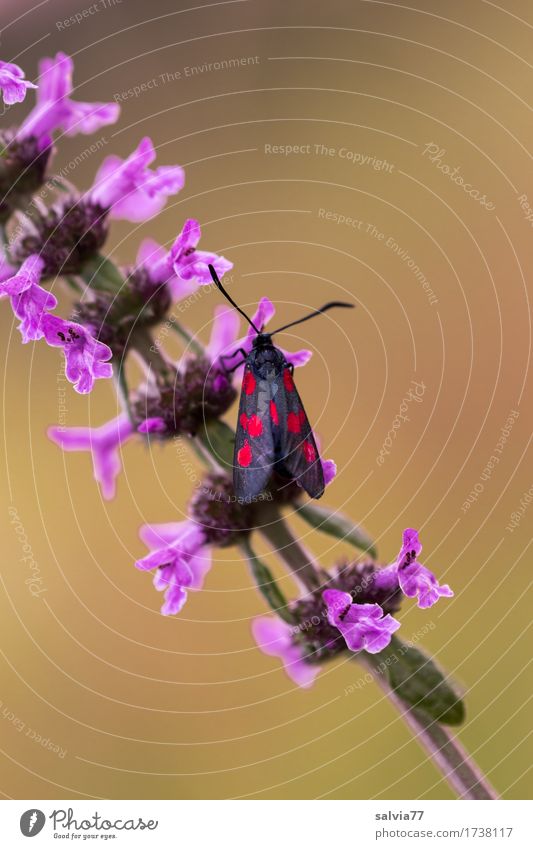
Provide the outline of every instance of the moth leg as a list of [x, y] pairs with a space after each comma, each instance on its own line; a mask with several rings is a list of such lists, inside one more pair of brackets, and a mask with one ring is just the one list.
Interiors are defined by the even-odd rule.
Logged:
[[242, 348], [240, 348], [228, 355], [221, 355], [220, 358], [226, 372], [230, 373], [240, 366], [242, 362], [235, 366], [229, 369], [226, 366], [224, 361], [228, 360], [232, 360], [236, 355], [240, 353], [244, 358], [243, 362], [245, 361], [248, 355], [246, 351]]
[[220, 358], [222, 360], [228, 360], [232, 359], [239, 353], [241, 353], [245, 360], [248, 355], [246, 351], [242, 348], [240, 348], [235, 350], [235, 351], [228, 355], [221, 355]]
[[232, 373], [246, 362], [246, 358], [240, 362], [230, 368], [229, 369], [225, 367], [226, 374], [230, 374]]

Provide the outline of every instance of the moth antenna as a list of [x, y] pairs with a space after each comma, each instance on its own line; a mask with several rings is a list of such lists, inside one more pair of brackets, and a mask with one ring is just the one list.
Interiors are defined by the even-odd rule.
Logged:
[[274, 335], [274, 333], [278, 333], [296, 325], [306, 321], [313, 317], [324, 313], [332, 308], [354, 308], [356, 305], [345, 302], [335, 302], [329, 302], [323, 306], [298, 320], [294, 321], [273, 331], [269, 335]]
[[232, 305], [248, 322], [258, 335], [261, 332], [247, 315], [235, 302], [225, 290], [220, 281], [213, 265], [207, 264], [213, 281], [224, 296]]

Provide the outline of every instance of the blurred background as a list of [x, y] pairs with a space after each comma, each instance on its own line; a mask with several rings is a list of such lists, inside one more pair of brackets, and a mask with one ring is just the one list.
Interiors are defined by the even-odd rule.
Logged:
[[[62, 50], [74, 57], [76, 98], [122, 103], [118, 124], [59, 143], [54, 168], [66, 167], [99, 138], [99, 149], [68, 174], [75, 185], [87, 190], [105, 154], [129, 155], [144, 134], [153, 138], [159, 163], [186, 168], [186, 187], [155, 220], [139, 225], [114, 223], [109, 247], [115, 262], [133, 262], [140, 240], [148, 235], [169, 246], [189, 216], [200, 219], [204, 245], [233, 261], [232, 295], [249, 310], [266, 294], [276, 303], [281, 324], [330, 299], [353, 300], [358, 307], [295, 328], [282, 340], [286, 348], [311, 347], [314, 359], [297, 374], [299, 389], [327, 456], [336, 459], [340, 472], [323, 500], [367, 527], [385, 563], [396, 557], [404, 526], [420, 528], [425, 562], [456, 594], [426, 612], [407, 602], [401, 613], [403, 639], [419, 639], [463, 688], [468, 716], [458, 735], [504, 798], [528, 797], [530, 695], [527, 587], [530, 573], [531, 471], [530, 285], [533, 190], [531, 163], [531, 6], [524, 2], [367, 2], [250, 0], [189, 4], [160, 0], [99, 0], [92, 6], [84, 0], [2, 0], [1, 56], [36, 76], [38, 59]], [[133, 568], [145, 551], [137, 532], [142, 523], [180, 520], [192, 488], [170, 445], [147, 448], [140, 440], [126, 445], [115, 501], [102, 502], [87, 454], [64, 454], [45, 437], [47, 425], [100, 425], [117, 414], [112, 384], [100, 380], [91, 395], [80, 397], [65, 383], [59, 352], [42, 344], [22, 346], [8, 303], [2, 305], [3, 404], [1, 666], [2, 794], [14, 798], [450, 798], [452, 794], [374, 683], [346, 692], [364, 672], [348, 659], [324, 667], [311, 691], [298, 690], [274, 659], [257, 652], [250, 634], [250, 619], [265, 610], [236, 548], [219, 551], [203, 592], [192, 595], [180, 616], [164, 618], [150, 576]], [[292, 525], [327, 568], [350, 553], [345, 546], [310, 530], [295, 516]], [[209, 290], [188, 308], [183, 322], [207, 340], [218, 296]], [[19, 123], [32, 105], [31, 91], [26, 102], [3, 115], [3, 127]], [[392, 439], [393, 423], [414, 385], [423, 386]], [[27, 556], [38, 565], [39, 593], [31, 595]], [[12, 524], [15, 513], [31, 551], [23, 550]], [[296, 589], [270, 557], [286, 593]]]

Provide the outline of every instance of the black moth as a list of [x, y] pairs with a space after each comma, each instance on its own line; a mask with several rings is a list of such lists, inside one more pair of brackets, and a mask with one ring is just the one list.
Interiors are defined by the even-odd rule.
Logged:
[[246, 319], [256, 333], [250, 354], [240, 348], [222, 359], [231, 361], [239, 352], [244, 359], [228, 368], [229, 373], [245, 363], [238, 417], [233, 464], [233, 476], [235, 495], [240, 499], [249, 500], [263, 492], [274, 470], [283, 477], [296, 480], [311, 497], [317, 499], [321, 497], [325, 488], [323, 470], [313, 433], [293, 380], [293, 366], [287, 362], [282, 351], [272, 344], [272, 335], [335, 307], [353, 307], [351, 303], [331, 302], [310, 314], [271, 333], [262, 333], [224, 289], [213, 266], [208, 266], [214, 282], [225, 297]]

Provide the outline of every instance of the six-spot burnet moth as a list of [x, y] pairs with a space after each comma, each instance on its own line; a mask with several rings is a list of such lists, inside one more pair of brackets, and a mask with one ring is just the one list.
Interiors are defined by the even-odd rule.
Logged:
[[248, 353], [241, 348], [221, 359], [231, 361], [239, 352], [244, 358], [227, 369], [229, 373], [244, 364], [244, 370], [236, 433], [233, 467], [234, 492], [238, 498], [250, 499], [262, 492], [274, 470], [284, 477], [296, 480], [313, 499], [321, 498], [325, 488], [323, 470], [313, 433], [293, 380], [293, 366], [287, 362], [282, 351], [272, 344], [272, 336], [334, 307], [354, 307], [352, 303], [330, 302], [306, 316], [269, 333], [263, 333], [225, 291], [213, 266], [208, 265], [213, 281], [232, 306], [246, 319], [256, 333], [252, 350]]

